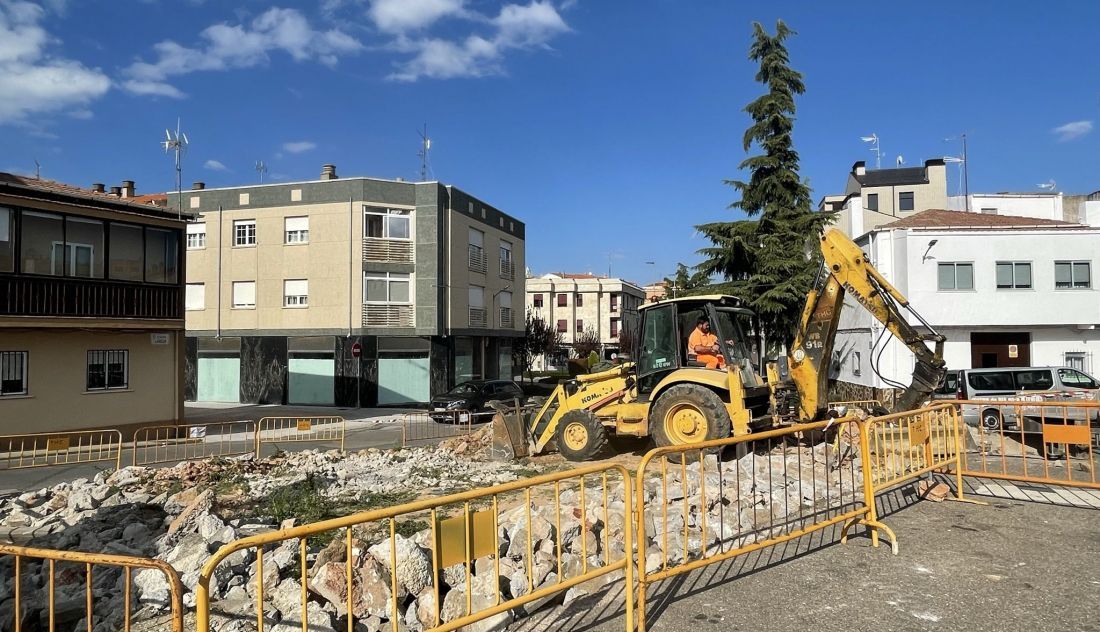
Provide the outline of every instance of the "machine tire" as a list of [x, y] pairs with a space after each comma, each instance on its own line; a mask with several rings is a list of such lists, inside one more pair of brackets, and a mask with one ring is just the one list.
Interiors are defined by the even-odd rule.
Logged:
[[592, 460], [602, 453], [607, 448], [608, 440], [607, 431], [595, 414], [586, 410], [575, 410], [565, 413], [559, 422], [555, 432], [555, 439], [558, 450], [567, 460], [574, 462]]
[[[660, 395], [650, 414], [650, 423], [651, 433], [658, 447], [689, 444], [709, 440], [727, 438], [731, 433], [731, 421], [723, 403], [718, 395], [706, 387], [696, 384], [680, 384], [670, 388]], [[676, 422], [676, 413], [687, 413], [686, 419], [689, 423], [694, 422], [695, 426], [690, 432], [682, 432], [666, 425]], [[689, 461], [696, 460], [698, 453], [680, 453], [686, 455]], [[697, 439], [684, 441], [686, 437], [692, 434], [699, 435]], [[670, 460], [679, 461], [679, 454], [669, 454]], [[705, 424], [705, 429], [698, 426], [700, 420]]]

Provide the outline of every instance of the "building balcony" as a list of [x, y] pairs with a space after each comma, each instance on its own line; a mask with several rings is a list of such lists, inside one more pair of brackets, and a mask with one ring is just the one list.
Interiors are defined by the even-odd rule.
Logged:
[[414, 245], [411, 240], [370, 237], [363, 237], [363, 262], [414, 263]]
[[486, 310], [483, 308], [475, 308], [471, 307], [469, 310], [469, 326], [472, 328], [486, 328]]
[[499, 317], [500, 327], [503, 329], [512, 329], [514, 326], [514, 317], [512, 308], [503, 307], [499, 309]]
[[179, 285], [156, 285], [87, 279], [48, 277], [11, 276], [0, 276], [0, 316], [19, 316], [144, 319], [159, 320], [179, 320], [184, 319], [182, 289]]
[[362, 323], [363, 328], [378, 327], [414, 327], [414, 307], [410, 305], [363, 304]]
[[483, 248], [472, 245], [469, 248], [469, 269], [475, 272], [486, 273], [487, 267], [487, 259]]
[[513, 261], [509, 259], [499, 259], [499, 271], [500, 277], [508, 280], [514, 279], [515, 271], [515, 265]]

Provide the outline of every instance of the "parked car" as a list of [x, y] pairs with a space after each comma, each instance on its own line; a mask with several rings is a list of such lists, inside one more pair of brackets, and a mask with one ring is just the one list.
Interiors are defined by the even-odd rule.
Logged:
[[[1100, 380], [1070, 367], [1005, 367], [997, 368], [967, 369], [949, 372], [944, 385], [933, 394], [933, 399], [951, 399], [950, 384], [955, 386], [953, 398], [959, 400], [1003, 400], [1014, 405], [996, 406], [962, 405], [963, 421], [974, 427], [980, 423], [987, 430], [1021, 431], [1028, 432], [1040, 432], [1045, 412], [1038, 407], [1019, 406], [1020, 402], [1046, 402], [1070, 404], [1074, 401], [1100, 401]], [[1094, 424], [1100, 423], [1100, 410], [1070, 407], [1046, 410], [1045, 417], [1082, 424], [1086, 419]]]
[[[525, 398], [523, 391], [515, 382], [504, 380], [475, 380], [460, 384], [445, 394], [437, 396], [431, 400], [429, 415], [435, 421], [452, 423], [460, 420], [456, 418], [456, 412], [482, 413], [490, 410], [486, 403], [495, 400], [502, 400], [506, 401], [518, 399], [522, 402]], [[489, 420], [486, 415], [483, 420]]]

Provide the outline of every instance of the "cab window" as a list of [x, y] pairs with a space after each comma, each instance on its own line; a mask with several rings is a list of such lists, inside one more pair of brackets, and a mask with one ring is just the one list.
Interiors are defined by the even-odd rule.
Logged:
[[674, 305], [671, 304], [646, 310], [641, 340], [642, 346], [638, 364], [639, 373], [643, 374], [675, 368], [677, 364], [678, 333], [673, 309]]
[[1100, 383], [1086, 374], [1080, 372], [1072, 369], [1058, 369], [1059, 379], [1064, 386], [1073, 388], [1090, 389], [1096, 389], [1100, 388]]

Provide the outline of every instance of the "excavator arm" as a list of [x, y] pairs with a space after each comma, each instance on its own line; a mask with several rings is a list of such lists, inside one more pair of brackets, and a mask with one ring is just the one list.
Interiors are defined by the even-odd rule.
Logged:
[[[836, 229], [828, 229], [821, 238], [822, 267], [808, 296], [797, 333], [788, 356], [790, 376], [799, 394], [798, 416], [805, 421], [821, 418], [827, 410], [828, 374], [845, 293], [850, 293], [865, 309], [914, 354], [916, 361], [912, 382], [897, 400], [896, 410], [910, 410], [929, 396], [942, 381], [946, 371], [943, 355], [944, 338], [911, 307], [907, 299], [872, 266], [868, 258], [852, 240]], [[920, 333], [908, 321], [902, 309], [913, 315], [930, 333]], [[934, 343], [934, 349], [928, 347], [928, 342]]]

